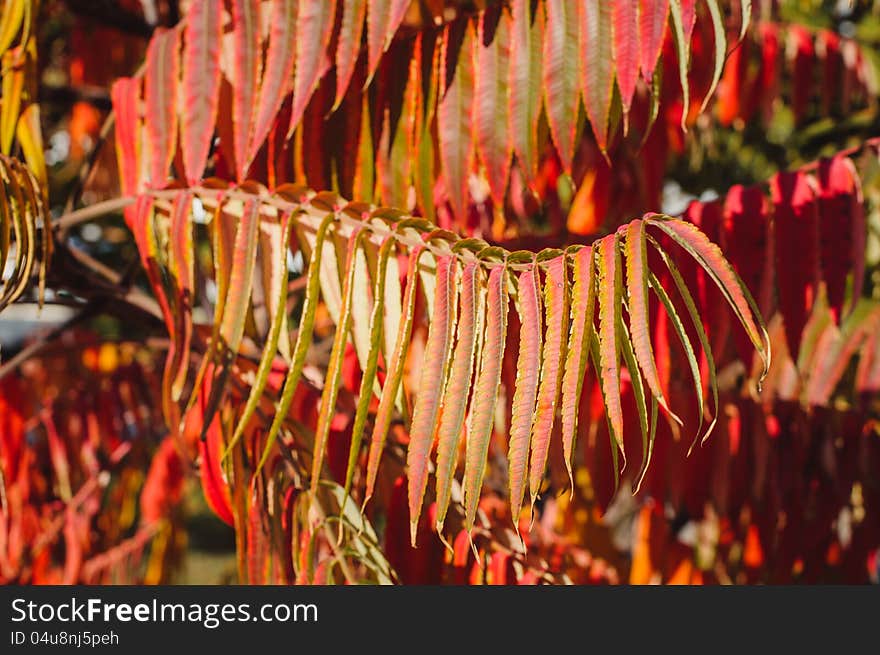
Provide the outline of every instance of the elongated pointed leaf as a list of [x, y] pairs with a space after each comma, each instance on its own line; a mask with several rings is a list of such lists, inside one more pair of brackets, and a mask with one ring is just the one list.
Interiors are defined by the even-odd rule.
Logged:
[[[395, 241], [390, 235], [383, 243], [378, 256], [377, 273], [374, 285], [373, 298], [374, 298], [369, 327], [369, 351], [363, 370], [353, 428], [347, 468], [344, 482], [345, 496], [350, 491], [368, 413], [378, 366], [378, 357], [382, 347], [382, 333], [392, 331], [388, 328], [397, 324], [386, 322], [385, 304], [386, 298], [385, 286], [389, 277], [389, 262], [396, 262], [393, 256]], [[400, 301], [398, 296], [398, 306]]]
[[638, 0], [616, 0], [612, 5], [612, 12], [613, 55], [618, 87], [620, 91], [624, 114], [628, 114], [638, 77], [639, 67], [639, 31]]
[[117, 160], [120, 173], [120, 182], [121, 192], [126, 195], [133, 195], [138, 190], [140, 161], [139, 151], [140, 147], [140, 132], [138, 104], [140, 100], [141, 79], [137, 78], [118, 78], [111, 87], [111, 97], [115, 119], [115, 140]]
[[639, 60], [642, 74], [647, 81], [651, 81], [661, 52], [665, 35], [669, 9], [669, 0], [638, 0]]
[[315, 493], [321, 480], [325, 450], [331, 422], [336, 409], [336, 401], [341, 381], [343, 359], [352, 324], [351, 310], [355, 286], [354, 281], [356, 269], [355, 260], [367, 231], [359, 227], [349, 238], [346, 264], [345, 269], [346, 273], [340, 317], [336, 330], [330, 355], [325, 383], [321, 398], [314, 443], [310, 490]]
[[485, 170], [494, 203], [499, 207], [503, 206], [511, 162], [511, 141], [509, 133], [510, 90], [509, 83], [511, 24], [509, 16], [498, 6], [495, 11], [491, 9], [481, 13], [475, 45], [475, 81], [474, 124], [478, 153]]
[[377, 68], [382, 55], [389, 45], [405, 15], [411, 0], [368, 0], [367, 12], [368, 84]]
[[460, 225], [466, 225], [469, 198], [468, 187], [468, 177], [473, 167], [473, 127], [472, 123], [474, 96], [474, 64], [473, 60], [474, 34], [471, 22], [467, 21], [464, 28], [464, 34], [460, 42], [460, 52], [454, 52], [458, 40], [452, 32], [458, 27], [451, 25], [445, 29], [442, 43], [441, 68], [445, 73], [441, 78], [441, 93], [438, 108], [438, 135], [444, 179], [455, 216]]
[[329, 59], [326, 50], [333, 29], [336, 4], [336, 0], [299, 0], [296, 28], [296, 67], [294, 75], [293, 98], [290, 125], [288, 129], [288, 139], [299, 124], [307, 106], [319, 82], [329, 68]]
[[[762, 189], [756, 186], [746, 187], [737, 184], [727, 192], [724, 205], [724, 216], [726, 240], [725, 255], [747, 288], [761, 294], [756, 300], [763, 314], [767, 315], [773, 301], [774, 285], [773, 277], [774, 261], [771, 239], [771, 216], [769, 206]], [[754, 355], [754, 350], [750, 340], [742, 331], [735, 331], [734, 338], [737, 352], [742, 361], [750, 365]]]
[[821, 270], [827, 289], [829, 303], [838, 316], [842, 316], [848, 276], [852, 275], [851, 302], [849, 308], [853, 308], [862, 291], [865, 265], [865, 248], [866, 228], [860, 180], [852, 160], [842, 155], [838, 155], [830, 159], [821, 160], [817, 171], [819, 220], [821, 243]]
[[532, 425], [535, 414], [541, 369], [542, 329], [540, 278], [538, 267], [536, 265], [519, 274], [518, 303], [520, 326], [519, 352], [517, 358], [517, 372], [512, 403], [508, 452], [508, 473], [511, 510], [514, 525], [517, 526], [523, 498], [528, 471], [527, 466], [531, 440]]
[[221, 75], [220, 63], [222, 32], [222, 13], [218, 5], [208, 0], [197, 0], [191, 3], [187, 12], [184, 39], [182, 82], [183, 102], [186, 109], [181, 116], [181, 148], [184, 167], [188, 183], [194, 186], [202, 177], [210, 150], [219, 98]]
[[248, 168], [247, 164], [253, 130], [253, 122], [257, 97], [257, 85], [260, 78], [260, 49], [261, 45], [259, 20], [260, 4], [258, 0], [232, 0], [234, 72], [232, 114], [234, 138], [233, 150], [237, 168], [236, 175], [239, 182], [245, 178]]
[[621, 311], [622, 285], [618, 263], [618, 236], [615, 234], [604, 237], [595, 244], [597, 255], [597, 285], [599, 293], [599, 328], [598, 332], [601, 387], [605, 403], [611, 434], [623, 457], [623, 468], [626, 463], [623, 438], [623, 415], [620, 392], [620, 373], [619, 360], [620, 348], [617, 325]]
[[492, 268], [489, 276], [486, 302], [487, 312], [480, 366], [473, 392], [468, 422], [467, 436], [464, 491], [465, 513], [464, 529], [470, 533], [474, 523], [483, 480], [494, 419], [495, 407], [501, 379], [501, 372], [506, 337], [508, 304], [507, 289], [507, 263]]
[[258, 466], [258, 471], [264, 465], [289, 410], [304, 365], [307, 352], [312, 341], [315, 317], [321, 293], [320, 277], [321, 265], [321, 255], [326, 238], [336, 218], [333, 213], [327, 213], [321, 221], [316, 231], [314, 246], [312, 250], [312, 258], [309, 264], [304, 301], [295, 344], [292, 350], [292, 360], [286, 375], [277, 409], [268, 433], [265, 447]]
[[517, 158], [520, 167], [530, 184], [537, 174], [538, 153], [537, 148], [537, 129], [541, 106], [540, 79], [542, 67], [541, 63], [544, 23], [544, 14], [539, 11], [533, 18], [529, 0], [512, 0], [511, 5], [512, 16], [511, 29], [510, 75], [509, 87], [510, 93], [509, 127], [508, 131], [511, 141], [511, 147]]
[[670, 14], [672, 21], [678, 58], [679, 78], [683, 95], [681, 124], [682, 130], [686, 129], [686, 124], [690, 106], [689, 95], [688, 68], [690, 53], [690, 40], [693, 27], [693, 8], [696, 0], [670, 0]]
[[404, 369], [406, 354], [410, 339], [419, 277], [419, 259], [424, 251], [420, 246], [410, 251], [403, 305], [403, 317], [399, 324], [393, 353], [387, 364], [387, 374], [380, 401], [375, 417], [368, 458], [367, 476], [364, 505], [372, 495], [375, 484], [381, 457], [384, 447]]
[[577, 67], [573, 64], [579, 57], [577, 5], [566, 0], [546, 0], [546, 28], [543, 50], [543, 70], [544, 106], [553, 140], [565, 171], [570, 175], [574, 155], [578, 113], [580, 102], [580, 87]]
[[438, 442], [437, 449], [436, 490], [437, 513], [436, 524], [438, 534], [442, 531], [449, 503], [458, 450], [464, 430], [465, 413], [473, 376], [476, 350], [477, 330], [479, 326], [483, 300], [481, 292], [481, 268], [478, 262], [470, 262], [464, 266], [460, 287], [458, 325], [455, 349], [452, 356], [452, 364], [442, 400], [440, 424], [437, 431]]
[[827, 406], [831, 400], [834, 390], [840, 382], [852, 358], [861, 347], [865, 340], [870, 339], [880, 325], [880, 307], [870, 301], [861, 301], [841, 326], [839, 337], [829, 351], [824, 353], [824, 364], [813, 368], [808, 391], [809, 402], [814, 405]]
[[565, 349], [568, 342], [570, 310], [569, 288], [566, 255], [562, 254], [549, 261], [544, 288], [544, 301], [546, 332], [542, 355], [541, 376], [536, 409], [532, 425], [530, 468], [530, 491], [532, 506], [537, 498], [547, 462], [551, 435], [556, 413], [563, 373], [563, 364], [566, 358]]
[[421, 366], [419, 386], [416, 393], [407, 459], [410, 520], [412, 545], [415, 546], [415, 539], [428, 477], [428, 464], [441, 400], [449, 365], [455, 319], [457, 266], [452, 256], [441, 256], [437, 258], [436, 271], [437, 284], [434, 299], [434, 309]]
[[0, 53], [5, 52], [13, 42], [21, 30], [26, 8], [30, 2], [24, 1], [16, 1], [15, 0], [4, 3], [0, 17]]
[[602, 151], [606, 151], [614, 78], [612, 47], [612, 3], [602, 2], [584, 2], [579, 4], [580, 72], [581, 86], [586, 112], [598, 145]]
[[257, 234], [260, 218], [258, 201], [251, 199], [245, 203], [236, 233], [229, 283], [219, 333], [222, 345], [232, 353], [237, 353], [243, 337], [246, 313], [250, 304], [257, 247]]
[[[246, 162], [248, 167], [257, 154], [277, 119], [284, 98], [291, 86], [295, 60], [295, 48], [299, 37], [295, 35], [298, 3], [296, 0], [273, 0], [271, 5], [270, 20], [270, 28], [265, 68], [261, 81], [254, 119], [254, 129]], [[315, 38], [308, 34], [305, 38]]]
[[[712, 418], [702, 438], [703, 443], [709, 437], [715, 426], [719, 409], [716, 369], [709, 341], [696, 305], [685, 281], [672, 260], [665, 251], [652, 240], [652, 243], [669, 271], [680, 296], [684, 303], [706, 359], [709, 379], [708, 383], [713, 399], [713, 411]], [[682, 324], [671, 303], [667, 304], [667, 300], [658, 292], [658, 296], [663, 304], [684, 347], [692, 373], [700, 418], [700, 423], [690, 449], [692, 449], [700, 437], [704, 415], [704, 402], [702, 378], [692, 347]]]
[[726, 56], [727, 43], [726, 42], [726, 30], [720, 8], [718, 4], [717, 0], [706, 0], [713, 28], [714, 36], [714, 66], [713, 73], [709, 89], [702, 102], [700, 112], [705, 109], [715, 90], [723, 72]]
[[789, 352], [798, 353], [801, 334], [815, 299], [820, 278], [819, 243], [819, 222], [818, 209], [813, 188], [807, 175], [800, 171], [779, 173], [770, 180], [771, 199], [774, 205], [774, 223], [775, 249], [779, 304], [784, 320]]
[[361, 46], [361, 41], [367, 4], [367, 0], [343, 0], [341, 24], [335, 56], [336, 72], [336, 97], [334, 103], [334, 109], [340, 105], [350, 84], [355, 68]]
[[3, 73], [2, 78], [2, 95], [3, 101], [0, 107], [0, 152], [6, 155], [10, 155], [21, 106], [26, 74], [24, 47], [20, 46], [12, 50], [3, 53], [2, 62]]
[[730, 305], [762, 359], [764, 366], [764, 376], [769, 367], [770, 357], [770, 346], [765, 327], [753, 299], [729, 263], [724, 257], [717, 245], [711, 243], [707, 237], [695, 227], [683, 221], [652, 215], [645, 218], [648, 224], [658, 227], [689, 253], [707, 271]]
[[[628, 305], [630, 317], [630, 333], [632, 338], [635, 356], [651, 394], [656, 397], [660, 406], [680, 425], [682, 421], [671, 411], [665, 399], [656, 366], [651, 341], [648, 306], [647, 245], [644, 222], [638, 219], [631, 222], [626, 229], [625, 249], [626, 259], [626, 278]], [[634, 377], [638, 372], [630, 372]]]
[[621, 312], [617, 326], [617, 337], [622, 357], [628, 371], [630, 380], [630, 385], [635, 403], [642, 440], [642, 464], [640, 470], [642, 474], [637, 478], [636, 485], [640, 483], [643, 472], [647, 470], [649, 458], [650, 443], [648, 410], [644, 385], [639, 369], [631, 339]]
[[594, 256], [592, 247], [585, 247], [576, 252], [573, 259], [573, 283], [571, 307], [570, 333], [566, 353], [562, 386], [561, 421], [563, 448], [565, 462], [573, 492], [572, 459], [575, 439], [577, 432], [578, 410], [589, 356], [590, 342], [595, 332], [594, 321], [595, 291]]
[[[170, 368], [172, 374], [170, 392], [172, 401], [178, 401], [182, 393], [188, 371], [190, 343], [192, 334], [192, 309], [195, 290], [192, 209], [192, 195], [187, 192], [176, 197], [171, 216], [171, 230], [170, 241], [172, 260], [171, 273], [175, 274], [178, 293], [178, 348], [177, 361]], [[169, 335], [174, 339], [176, 335]]]
[[361, 371], [366, 369], [371, 347], [371, 330], [370, 325], [373, 300], [370, 285], [367, 257], [365, 249], [360, 249], [357, 253], [354, 261], [355, 269], [354, 273], [351, 311], [352, 315], [352, 341]]
[[150, 187], [155, 188], [163, 188], [175, 153], [177, 132], [177, 117], [176, 104], [178, 77], [178, 30], [163, 30], [156, 33], [148, 46], [145, 76], [145, 96], [146, 114], [151, 119], [145, 122], [150, 148]]
[[285, 325], [288, 272], [286, 257], [288, 250], [291, 220], [291, 216], [289, 213], [282, 215], [280, 227], [280, 252], [283, 256], [282, 265], [273, 287], [265, 290], [274, 297], [275, 310], [257, 370], [254, 383], [251, 389], [244, 409], [239, 419], [227, 449], [233, 448], [243, 434], [259, 404], [267, 384], [270, 372], [277, 353], [283, 326]]

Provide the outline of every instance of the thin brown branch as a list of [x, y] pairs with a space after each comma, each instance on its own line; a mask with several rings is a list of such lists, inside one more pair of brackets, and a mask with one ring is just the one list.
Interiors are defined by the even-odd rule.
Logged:
[[122, 197], [105, 201], [67, 213], [62, 216], [53, 223], [53, 229], [58, 232], [65, 232], [71, 228], [82, 223], [90, 221], [112, 213], [118, 213], [126, 207], [134, 203], [136, 199], [129, 197]]

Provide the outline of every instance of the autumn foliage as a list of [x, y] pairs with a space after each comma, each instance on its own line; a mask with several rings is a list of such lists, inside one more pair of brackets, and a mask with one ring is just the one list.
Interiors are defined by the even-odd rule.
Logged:
[[871, 2], [803, 16], [795, 2], [732, 0], [476, 0], [166, 0], [122, 3], [103, 16], [48, 0], [9, 0], [0, 9], [0, 257], [3, 261], [0, 329], [18, 307], [64, 305], [69, 318], [3, 348], [0, 378], [0, 579], [5, 583], [174, 582], [185, 572], [202, 525], [230, 538], [234, 579], [242, 583], [565, 584], [680, 584], [876, 582], [880, 557], [880, 428], [880, 306], [876, 299], [880, 166], [876, 9]]

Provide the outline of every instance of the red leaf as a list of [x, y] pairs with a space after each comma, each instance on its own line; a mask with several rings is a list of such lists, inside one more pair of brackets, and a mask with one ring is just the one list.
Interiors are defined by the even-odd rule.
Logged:
[[815, 52], [812, 37], [809, 31], [801, 25], [794, 24], [789, 27], [789, 37], [792, 41], [794, 52], [792, 106], [796, 123], [800, 123], [805, 117], [814, 87], [813, 76], [813, 69], [815, 62]]
[[118, 166], [120, 170], [120, 179], [121, 191], [123, 195], [132, 195], [138, 191], [139, 179], [139, 165], [138, 146], [140, 142], [139, 133], [140, 129], [138, 104], [140, 100], [141, 82], [140, 78], [120, 78], [113, 83], [111, 90], [111, 96], [115, 118], [115, 138]]
[[151, 188], [162, 188], [166, 185], [169, 169], [175, 153], [177, 129], [176, 95], [178, 78], [178, 30], [165, 30], [159, 29], [148, 46], [145, 76], [145, 93], [146, 115], [150, 117], [145, 123], [151, 151], [149, 175]]
[[293, 101], [290, 125], [288, 129], [288, 138], [300, 123], [307, 105], [319, 83], [331, 65], [326, 50], [333, 30], [336, 0], [301, 0], [299, 4], [296, 27], [296, 67], [294, 79]]
[[628, 113], [635, 89], [639, 68], [639, 49], [638, 0], [618, 0], [612, 4], [613, 8], [613, 51], [618, 87], [620, 91], [624, 113]]
[[296, 42], [293, 31], [296, 24], [298, 4], [294, 0], [273, 0], [271, 9], [270, 30], [265, 69], [259, 94], [254, 122], [254, 129], [247, 165], [253, 160], [278, 117], [281, 106], [290, 86], [295, 59], [294, 47]]
[[257, 86], [259, 78], [259, 54], [260, 48], [259, 17], [259, 0], [232, 0], [233, 32], [234, 80], [232, 80], [233, 96], [232, 114], [234, 133], [234, 157], [237, 169], [236, 176], [239, 181], [247, 175], [247, 163], [253, 127], [254, 108], [256, 104]]
[[183, 163], [188, 183], [194, 186], [202, 176], [210, 149], [218, 103], [221, 77], [220, 60], [222, 32], [222, 14], [220, 6], [207, 0], [197, 0], [190, 5], [186, 18], [184, 60], [182, 75], [183, 100], [186, 111], [182, 112], [181, 133]]
[[819, 230], [817, 205], [810, 179], [802, 172], [781, 172], [770, 179], [771, 198], [774, 204], [775, 224], [775, 250], [779, 303], [784, 319], [788, 347], [793, 356], [798, 352], [802, 332], [815, 299], [820, 276], [819, 263]]
[[642, 74], [647, 81], [651, 80], [662, 49], [667, 26], [669, 6], [669, 0], [638, 0], [639, 61]]
[[821, 268], [827, 288], [829, 304], [839, 320], [845, 297], [847, 276], [852, 272], [853, 278], [852, 299], [859, 299], [864, 278], [866, 227], [860, 181], [852, 160], [841, 154], [833, 158], [821, 160], [818, 167], [820, 236], [821, 240]]
[[[773, 260], [770, 241], [770, 214], [767, 200], [759, 187], [746, 187], [736, 185], [728, 191], [724, 206], [724, 237], [727, 257], [746, 286], [755, 298], [763, 314], [768, 315], [772, 294]], [[747, 364], [752, 360], [754, 351], [749, 339], [742, 331], [736, 330], [733, 335], [739, 358]]]

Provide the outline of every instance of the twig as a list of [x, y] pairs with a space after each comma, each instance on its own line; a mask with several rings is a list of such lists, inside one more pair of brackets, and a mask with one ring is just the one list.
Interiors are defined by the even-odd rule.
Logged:
[[87, 222], [105, 215], [118, 212], [135, 202], [135, 199], [130, 197], [120, 197], [94, 204], [65, 214], [58, 219], [53, 224], [53, 229], [57, 232], [65, 232], [72, 227], [82, 223]]

